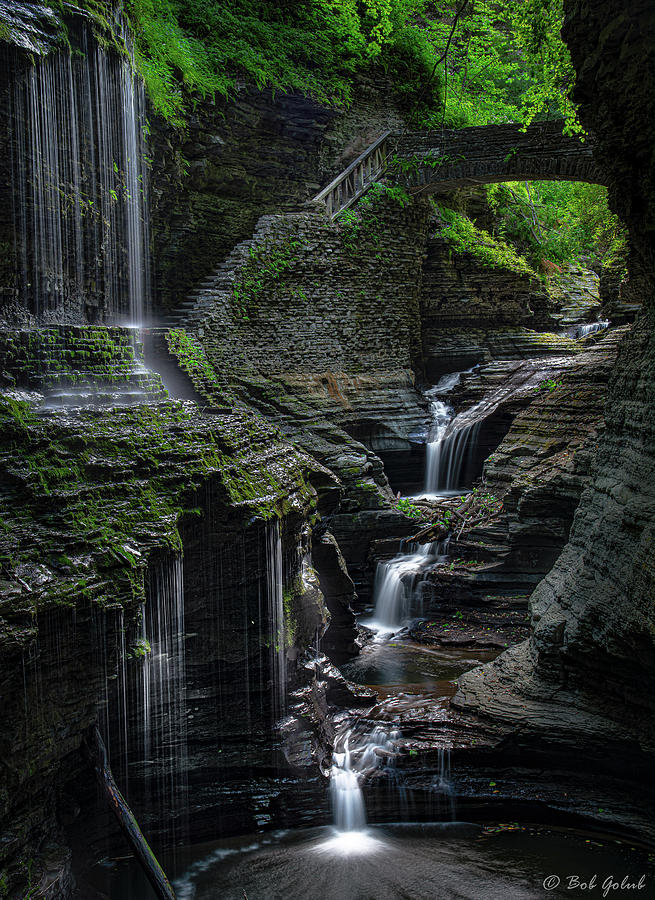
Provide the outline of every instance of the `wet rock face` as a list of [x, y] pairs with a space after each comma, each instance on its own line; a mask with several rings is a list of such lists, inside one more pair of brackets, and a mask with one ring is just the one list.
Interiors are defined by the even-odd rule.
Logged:
[[550, 303], [548, 294], [538, 279], [505, 270], [482, 267], [475, 257], [469, 254], [453, 254], [447, 241], [438, 234], [430, 237], [427, 245], [421, 292], [421, 309], [424, 331], [424, 344], [427, 350], [442, 328], [460, 327], [497, 328], [510, 325], [535, 328], [552, 322], [547, 313]]
[[[583, 493], [568, 543], [553, 569], [533, 594], [534, 634], [529, 642], [504, 655], [486, 671], [465, 676], [456, 703], [513, 724], [520, 721], [524, 742], [548, 729], [563, 743], [584, 739], [585, 745], [600, 747], [610, 733], [650, 754], [653, 750], [653, 702], [655, 679], [655, 568], [653, 560], [655, 497], [655, 435], [652, 412], [655, 397], [655, 350], [653, 298], [655, 247], [655, 168], [651, 137], [655, 123], [655, 87], [649, 75], [655, 50], [649, 37], [655, 26], [653, 5], [643, 2], [590, 4], [568, 1], [566, 35], [578, 74], [578, 91], [584, 122], [596, 131], [599, 160], [608, 172], [611, 202], [626, 221], [648, 282], [643, 298], [645, 310], [622, 345], [610, 383], [605, 412], [606, 429], [600, 439], [590, 486]], [[531, 738], [523, 724], [528, 716]], [[562, 692], [551, 702], [554, 689]]]
[[[4, 379], [13, 385], [0, 396], [0, 467], [3, 471], [0, 600], [0, 678], [5, 686], [0, 699], [0, 816], [7, 841], [0, 846], [0, 868], [7, 871], [11, 888], [28, 884], [28, 861], [33, 859], [33, 883], [57, 883], [57, 897], [66, 896], [70, 865], [62, 824], [96, 802], [93, 778], [79, 751], [84, 733], [102, 710], [119, 722], [111, 731], [124, 736], [127, 718], [118, 711], [130, 685], [130, 729], [136, 748], [133, 761], [143, 776], [144, 717], [139, 715], [139, 672], [149, 651], [140, 624], [140, 607], [146, 598], [144, 582], [154, 555], [181, 544], [189, 547], [189, 651], [200, 727], [189, 775], [191, 783], [216, 737], [217, 681], [239, 706], [230, 716], [232, 752], [225, 754], [227, 772], [250, 735], [245, 697], [250, 690], [256, 707], [251, 720], [257, 746], [251, 760], [273, 773], [280, 750], [269, 745], [259, 753], [273, 714], [268, 684], [278, 629], [264, 630], [273, 620], [263, 582], [270, 568], [261, 537], [264, 518], [285, 520], [279, 588], [278, 624], [288, 616], [290, 674], [295, 671], [295, 657], [324, 622], [319, 595], [294, 585], [300, 569], [300, 530], [317, 501], [302, 472], [317, 465], [282, 441], [279, 432], [248, 412], [203, 414], [189, 401], [141, 402], [133, 406], [34, 411], [46, 387], [85, 379], [124, 382], [134, 364], [134, 346], [121, 329], [61, 328], [2, 335]], [[199, 804], [198, 828], [202, 829], [219, 801], [210, 791]], [[219, 645], [206, 623], [208, 609], [226, 626]], [[124, 745], [121, 738], [108, 748], [119, 777]], [[62, 801], [61, 787], [65, 782], [67, 795], [86, 784], [87, 794], [72, 803]], [[318, 478], [328, 495], [336, 483], [325, 469]], [[246, 796], [252, 785], [243, 775], [234, 790]], [[256, 812], [245, 802], [244, 822], [250, 827]], [[209, 557], [222, 566], [222, 581], [208, 564]], [[162, 836], [148, 817], [148, 801], [142, 806], [157, 840]], [[288, 599], [282, 593], [282, 577], [291, 582]], [[249, 530], [249, 537], [238, 546], [239, 530]], [[267, 802], [278, 795], [272, 787]], [[49, 860], [58, 860], [53, 874]]]
[[[535, 579], [549, 572], [566, 541], [582, 491], [587, 485], [603, 425], [603, 413], [608, 381], [625, 328], [615, 332], [572, 359], [542, 360], [526, 367], [537, 372], [536, 385], [527, 380], [528, 390], [513, 400], [517, 412], [507, 433], [484, 465], [485, 489], [503, 499], [504, 544], [506, 549], [501, 565], [503, 571], [529, 574]], [[496, 529], [486, 532], [482, 526], [477, 535], [473, 532], [465, 535], [462, 550], [464, 556], [468, 541], [471, 550], [476, 550], [476, 539], [480, 541], [482, 552], [487, 541], [491, 547], [498, 546], [499, 535]]]
[[312, 551], [312, 560], [317, 570], [321, 589], [330, 615], [330, 626], [321, 641], [322, 648], [337, 663], [357, 654], [360, 648], [354, 643], [358, 635], [354, 615], [351, 605], [357, 598], [353, 582], [349, 575], [343, 556], [333, 535], [327, 531], [319, 533], [315, 530]]

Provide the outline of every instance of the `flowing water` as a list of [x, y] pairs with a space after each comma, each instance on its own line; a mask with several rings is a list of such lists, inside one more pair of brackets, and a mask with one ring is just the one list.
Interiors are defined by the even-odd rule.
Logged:
[[454, 411], [444, 398], [459, 382], [464, 372], [456, 372], [442, 377], [436, 385], [427, 392], [431, 422], [426, 449], [426, 470], [425, 493], [429, 495], [447, 495], [460, 489], [469, 458], [474, 449], [479, 421], [457, 428]]
[[609, 320], [600, 320], [600, 321], [593, 323], [572, 326], [567, 332], [570, 337], [574, 339], [581, 339], [602, 330], [606, 330], [609, 326]]
[[343, 736], [336, 741], [344, 749], [340, 752], [335, 748], [330, 776], [330, 792], [336, 833], [334, 837], [335, 842], [341, 842], [346, 848], [362, 839], [354, 838], [351, 832], [357, 832], [364, 836], [367, 822], [364, 797], [361, 785], [364, 779], [376, 769], [393, 758], [400, 733], [395, 729], [388, 729], [382, 726], [375, 726], [372, 730], [362, 733], [348, 728]]
[[178, 555], [151, 567], [147, 602], [143, 611], [141, 642], [137, 652], [143, 652], [141, 671], [141, 702], [140, 717], [143, 724], [143, 775], [147, 790], [146, 806], [152, 811], [156, 810], [159, 820], [169, 824], [168, 832], [170, 844], [175, 845], [186, 832], [186, 821], [188, 814], [188, 764], [184, 594], [182, 557]]
[[403, 694], [419, 695], [433, 700], [454, 695], [457, 678], [470, 669], [494, 659], [499, 651], [446, 647], [431, 647], [415, 643], [407, 639], [393, 639], [385, 641], [373, 641], [366, 645], [358, 656], [340, 666], [340, 671], [348, 680], [374, 689], [380, 698], [387, 699]]
[[422, 613], [420, 585], [422, 572], [447, 558], [447, 541], [412, 546], [412, 553], [401, 553], [390, 561], [378, 563], [374, 586], [375, 607], [372, 619], [361, 623], [383, 635], [387, 635], [399, 630], [408, 619]]
[[12, 161], [16, 203], [14, 211], [17, 251], [25, 300], [37, 317], [44, 319], [67, 312], [77, 319], [142, 322], [149, 291], [148, 173], [145, 150], [146, 110], [143, 84], [136, 75], [131, 54], [109, 53], [87, 35], [82, 53], [50, 53], [16, 79], [11, 100], [16, 136]]
[[[331, 840], [331, 829], [319, 828], [251, 835], [191, 848], [181, 854], [177, 868], [172, 869], [177, 900], [308, 900], [315, 897], [325, 900], [542, 900], [546, 896], [557, 897], [586, 896], [587, 892], [569, 888], [571, 875], [587, 885], [595, 873], [598, 886], [587, 895], [603, 897], [602, 883], [619, 884], [624, 878], [635, 887], [631, 890], [608, 889], [607, 896], [654, 897], [655, 870], [645, 851], [589, 833], [560, 829], [544, 829], [518, 823], [487, 828], [465, 823], [410, 824], [370, 826], [368, 840], [342, 854]], [[131, 863], [95, 872], [97, 884], [105, 889], [111, 900], [155, 900], [143, 874]]]
[[187, 773], [188, 768], [184, 598], [182, 557], [171, 555], [148, 565], [147, 600], [141, 611], [141, 630], [137, 639], [128, 647], [123, 610], [118, 610], [116, 623], [107, 623], [107, 614], [96, 616], [97, 641], [105, 673], [105, 697], [100, 712], [100, 728], [114, 776], [129, 802], [134, 802], [137, 813], [157, 822], [170, 847], [187, 838], [188, 796]]
[[284, 715], [286, 708], [286, 638], [284, 616], [282, 546], [279, 521], [276, 517], [267, 527], [266, 542], [267, 600], [268, 610], [270, 661], [274, 716], [277, 720]]
[[[400, 553], [393, 560], [378, 563], [374, 586], [374, 612], [371, 620], [362, 623], [382, 636], [395, 632], [412, 617], [422, 614], [421, 576], [423, 572], [447, 558], [447, 541], [420, 545], [412, 545], [412, 553]], [[429, 393], [431, 419], [426, 462], [426, 495], [446, 495], [462, 488], [460, 483], [470, 456], [475, 450], [480, 421], [476, 420], [457, 429], [453, 410], [443, 398], [454, 388], [464, 373], [458, 372], [444, 376]]]

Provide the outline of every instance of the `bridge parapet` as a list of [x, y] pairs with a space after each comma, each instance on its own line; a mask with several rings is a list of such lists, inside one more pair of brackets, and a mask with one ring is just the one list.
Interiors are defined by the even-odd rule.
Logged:
[[593, 159], [593, 139], [588, 135], [582, 143], [578, 137], [562, 135], [562, 122], [535, 123], [523, 131], [516, 125], [490, 125], [451, 130], [405, 133], [394, 136], [396, 177], [409, 188], [445, 192], [465, 186], [506, 181], [545, 180], [579, 181], [598, 184], [605, 183], [604, 175]]
[[334, 218], [349, 207], [370, 188], [373, 183], [385, 175], [403, 184], [412, 192], [448, 192], [467, 186], [508, 181], [559, 180], [605, 184], [604, 175], [593, 159], [593, 139], [588, 134], [583, 143], [579, 138], [562, 135], [562, 121], [532, 124], [524, 131], [516, 124], [477, 126], [453, 130], [444, 129], [396, 134], [384, 133], [310, 202], [323, 204], [329, 217]]

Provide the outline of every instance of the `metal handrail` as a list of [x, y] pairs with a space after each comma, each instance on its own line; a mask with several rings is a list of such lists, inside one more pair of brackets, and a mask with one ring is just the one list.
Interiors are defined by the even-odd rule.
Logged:
[[333, 219], [359, 199], [387, 168], [388, 155], [386, 143], [392, 132], [387, 130], [329, 184], [324, 188], [313, 198], [312, 202], [325, 202], [328, 216]]

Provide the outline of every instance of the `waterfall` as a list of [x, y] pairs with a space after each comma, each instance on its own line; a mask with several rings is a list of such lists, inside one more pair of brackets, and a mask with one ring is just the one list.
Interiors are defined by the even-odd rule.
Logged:
[[573, 326], [568, 331], [569, 336], [574, 339], [581, 339], [586, 337], [589, 335], [608, 328], [609, 326], [609, 320], [600, 320], [598, 322]]
[[429, 437], [426, 449], [426, 494], [445, 494], [462, 490], [468, 466], [475, 452], [478, 434], [482, 418], [474, 415], [483, 404], [477, 404], [456, 418], [453, 408], [442, 398], [457, 385], [464, 372], [458, 372], [443, 376], [435, 386], [426, 393], [428, 398], [431, 418]]
[[426, 452], [426, 494], [442, 494], [456, 491], [462, 488], [462, 481], [466, 474], [467, 465], [475, 448], [480, 421], [466, 422], [472, 410], [464, 414], [466, 418], [463, 425], [459, 424], [452, 407], [443, 399], [458, 383], [464, 372], [456, 372], [443, 376], [435, 386], [427, 392], [431, 422]]
[[142, 653], [141, 686], [143, 741], [142, 753], [147, 794], [146, 805], [150, 811], [156, 810], [160, 822], [167, 822], [172, 844], [184, 835], [188, 805], [188, 767], [184, 597], [182, 556], [176, 555], [150, 567], [148, 597], [143, 611], [141, 642], [138, 652]]
[[[365, 804], [361, 784], [364, 778], [389, 760], [394, 758], [396, 745], [400, 737], [400, 732], [395, 729], [389, 731], [378, 725], [369, 734], [355, 735], [351, 729], [347, 731], [343, 739], [343, 752], [337, 752], [335, 747], [330, 775], [330, 792], [335, 826], [337, 833], [337, 842], [343, 850], [369, 848], [374, 842], [361, 839], [367, 824]], [[332, 840], [329, 845], [335, 845]]]
[[456, 804], [454, 788], [451, 777], [451, 750], [448, 748], [438, 748], [439, 773], [433, 777], [431, 788], [432, 794], [436, 801], [437, 809], [434, 811], [440, 813], [445, 810], [452, 821], [456, 819]]
[[85, 32], [80, 53], [51, 53], [15, 79], [11, 101], [12, 122], [15, 134], [12, 151], [15, 235], [24, 301], [40, 319], [51, 319], [66, 313], [77, 320], [142, 322], [149, 291], [148, 181], [145, 160], [145, 99], [142, 81], [136, 76], [125, 33], [128, 54], [105, 51]]
[[178, 845], [186, 834], [188, 811], [188, 768], [184, 598], [182, 557], [177, 554], [150, 564], [148, 571], [147, 598], [142, 610], [139, 638], [128, 653], [123, 609], [118, 610], [115, 620], [106, 621], [109, 613], [103, 612], [95, 616], [99, 651], [105, 676], [104, 702], [99, 712], [99, 726], [117, 782], [147, 831], [153, 828], [166, 833], [167, 844]]
[[[463, 483], [466, 476], [466, 471], [476, 449], [478, 435], [482, 419], [457, 426], [456, 419], [452, 428], [445, 427], [438, 438], [427, 446], [426, 494], [446, 494], [459, 491], [465, 487]], [[467, 416], [473, 411], [469, 409]]]
[[383, 633], [396, 632], [413, 615], [421, 614], [417, 607], [421, 600], [417, 595], [417, 582], [423, 570], [439, 561], [444, 559], [447, 551], [447, 541], [417, 545], [412, 545], [410, 554], [399, 554], [391, 560], [377, 564], [374, 586], [374, 598], [375, 604], [373, 620], [365, 624]]
[[345, 740], [343, 753], [334, 753], [330, 777], [330, 791], [333, 809], [335, 827], [340, 831], [358, 831], [363, 830], [366, 824], [366, 813], [363, 795], [359, 782], [358, 774], [353, 768], [348, 735]]
[[266, 528], [266, 564], [268, 621], [269, 629], [268, 638], [270, 653], [270, 665], [274, 716], [277, 720], [283, 715], [286, 709], [286, 639], [284, 619], [282, 547], [279, 521], [276, 517]]

